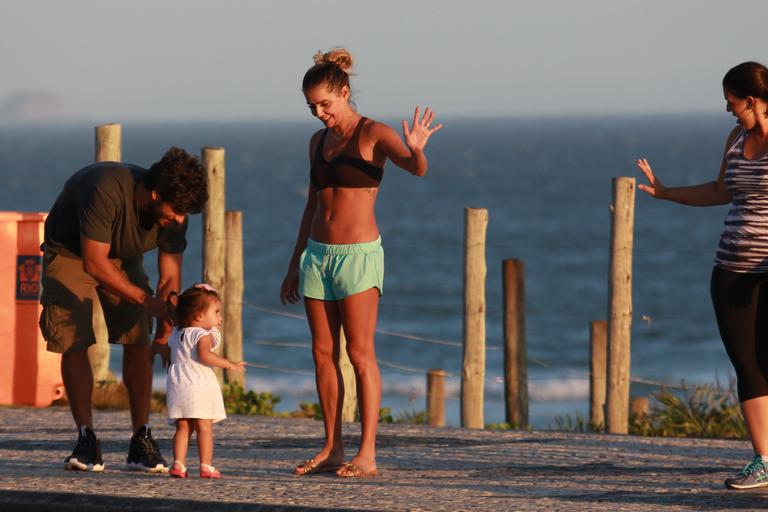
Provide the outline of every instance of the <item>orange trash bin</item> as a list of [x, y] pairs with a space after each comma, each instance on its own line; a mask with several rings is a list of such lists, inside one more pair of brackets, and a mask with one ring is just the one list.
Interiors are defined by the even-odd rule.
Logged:
[[48, 406], [56, 399], [61, 397], [64, 389], [60, 369], [61, 355], [47, 351], [45, 342], [39, 330], [39, 319], [41, 308], [39, 302], [42, 265], [42, 254], [39, 247], [43, 240], [45, 213], [0, 212], [0, 349], [2, 353], [0, 360], [0, 404]]

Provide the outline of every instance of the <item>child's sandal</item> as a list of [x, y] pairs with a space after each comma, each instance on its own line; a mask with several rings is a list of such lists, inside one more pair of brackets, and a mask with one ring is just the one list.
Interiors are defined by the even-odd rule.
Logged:
[[222, 477], [221, 473], [217, 470], [214, 466], [205, 464], [200, 464], [200, 478], [221, 479]]
[[187, 470], [186, 466], [182, 463], [178, 461], [174, 461], [172, 467], [169, 471], [169, 475], [172, 477], [181, 478], [187, 478], [188, 476]]

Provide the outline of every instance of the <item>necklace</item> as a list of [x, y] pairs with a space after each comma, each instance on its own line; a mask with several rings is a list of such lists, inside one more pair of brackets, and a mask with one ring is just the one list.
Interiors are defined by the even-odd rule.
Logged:
[[359, 122], [359, 118], [363, 117], [358, 114], [354, 114], [351, 116], [353, 119], [348, 126], [341, 134], [337, 134], [332, 128], [331, 132], [333, 133], [334, 137], [340, 140], [344, 140], [350, 137], [354, 132]]

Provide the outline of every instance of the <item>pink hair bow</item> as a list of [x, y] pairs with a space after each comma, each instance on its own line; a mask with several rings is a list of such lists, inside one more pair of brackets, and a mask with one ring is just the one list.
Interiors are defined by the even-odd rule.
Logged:
[[194, 285], [194, 288], [202, 289], [206, 291], [218, 294], [218, 292], [215, 288], [210, 285], [206, 283], [198, 283]]

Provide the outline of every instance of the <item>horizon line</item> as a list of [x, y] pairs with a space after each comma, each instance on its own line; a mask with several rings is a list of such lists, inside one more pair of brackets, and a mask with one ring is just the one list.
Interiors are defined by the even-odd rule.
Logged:
[[[188, 123], [252, 124], [263, 123], [296, 124], [313, 124], [318, 121], [314, 118], [254, 117], [170, 117], [154, 118], [138, 117], [119, 120], [114, 119], [99, 121], [93, 118], [51, 119], [17, 120], [0, 119], [0, 127], [7, 128], [16, 126], [23, 127], [39, 127], [44, 125], [57, 126], [77, 126], [87, 124], [95, 126], [112, 123], [125, 124], [165, 124]], [[648, 118], [692, 116], [708, 116], [723, 115], [724, 119], [730, 116], [721, 110], [682, 110], [678, 111], [646, 111], [600, 112], [540, 113], [498, 114], [471, 114], [465, 113], [441, 115], [440, 118], [447, 121], [524, 121], [539, 120], [543, 121], [588, 119], [593, 120], [608, 120], [622, 118]], [[394, 121], [399, 124], [400, 118], [388, 116], [375, 116], [390, 123]]]

